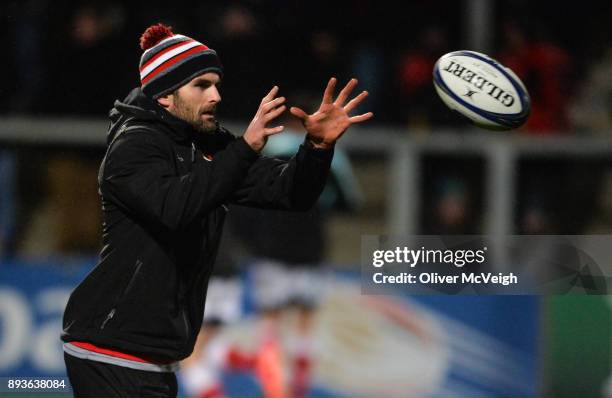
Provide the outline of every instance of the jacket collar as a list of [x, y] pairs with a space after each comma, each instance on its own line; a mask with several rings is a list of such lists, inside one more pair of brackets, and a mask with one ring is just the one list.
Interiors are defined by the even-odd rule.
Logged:
[[124, 122], [126, 118], [132, 118], [138, 120], [145, 120], [160, 123], [168, 127], [164, 129], [173, 140], [179, 142], [192, 142], [196, 140], [200, 134], [188, 123], [183, 120], [176, 117], [167, 111], [154, 100], [143, 93], [139, 87], [130, 92], [123, 102], [119, 101], [115, 101], [114, 107], [110, 112], [109, 116], [111, 120], [111, 130], [114, 130], [113, 125], [119, 124]]

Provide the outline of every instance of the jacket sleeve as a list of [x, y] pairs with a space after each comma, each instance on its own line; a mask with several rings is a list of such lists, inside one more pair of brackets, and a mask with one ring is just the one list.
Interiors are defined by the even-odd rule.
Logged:
[[305, 211], [310, 209], [316, 202], [326, 183], [330, 168], [333, 155], [333, 149], [315, 149], [306, 144], [302, 144], [296, 154], [288, 161], [265, 157], [261, 157], [251, 166], [245, 179], [233, 197], [233, 203], [243, 205], [262, 208]]
[[170, 230], [182, 229], [228, 200], [240, 185], [258, 156], [241, 138], [233, 141], [210, 162], [194, 162], [192, 171], [185, 175], [177, 176], [175, 171], [173, 153], [168, 149], [163, 137], [158, 137], [153, 133], [145, 131], [131, 131], [118, 138], [107, 154], [100, 179], [100, 191], [105, 200], [110, 201], [136, 217]]

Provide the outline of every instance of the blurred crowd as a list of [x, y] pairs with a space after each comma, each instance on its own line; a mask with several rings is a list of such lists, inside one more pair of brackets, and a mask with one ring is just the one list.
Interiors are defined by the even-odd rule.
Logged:
[[[431, 72], [435, 60], [444, 53], [466, 47], [465, 40], [468, 20], [465, 16], [465, 2], [444, 2], [444, 13], [439, 12], [440, 4], [417, 1], [400, 5], [369, 0], [335, 2], [332, 6], [320, 1], [270, 1], [248, 0], [225, 2], [178, 1], [173, 3], [150, 1], [119, 2], [26, 0], [2, 2], [0, 12], [5, 18], [0, 30], [8, 45], [1, 80], [0, 113], [11, 114], [100, 116], [105, 114], [115, 99], [123, 97], [138, 81], [137, 66], [141, 51], [138, 46], [139, 35], [150, 23], [162, 21], [218, 50], [226, 70], [223, 90], [224, 116], [244, 121], [252, 116], [253, 105], [271, 84], [278, 84], [284, 93], [318, 92], [332, 74], [344, 79], [354, 76], [360, 79], [360, 86], [371, 93], [367, 107], [376, 113], [378, 122], [430, 128], [455, 125], [457, 120], [445, 112], [431, 89]], [[610, 127], [610, 117], [603, 104], [611, 84], [606, 82], [606, 69], [610, 67], [610, 34], [602, 33], [605, 21], [595, 10], [577, 10], [571, 15], [522, 0], [507, 0], [494, 5], [491, 49], [483, 49], [516, 71], [529, 88], [533, 98], [533, 116], [523, 130], [543, 134], [578, 128], [584, 130], [602, 130]], [[581, 20], [580, 32], [567, 28], [574, 20]], [[545, 14], [547, 21], [537, 19]]]
[[[247, 0], [223, 2], [191, 1], [117, 1], [27, 0], [0, 2], [0, 33], [8, 44], [0, 76], [0, 116], [48, 116], [104, 118], [114, 100], [124, 97], [138, 83], [139, 35], [150, 24], [160, 21], [175, 27], [177, 31], [197, 38], [218, 51], [225, 68], [220, 113], [221, 120], [249, 121], [262, 95], [275, 83], [289, 99], [312, 99], [332, 74], [345, 81], [353, 75], [370, 94], [364, 109], [375, 112], [375, 124], [399, 126], [409, 132], [430, 132], [467, 126], [443, 105], [432, 88], [431, 71], [439, 55], [465, 47], [469, 20], [465, 14], [466, 1], [384, 3], [368, 0], [334, 2], [312, 1]], [[483, 50], [514, 70], [528, 87], [532, 98], [532, 117], [517, 133], [538, 135], [607, 134], [612, 130], [612, 39], [604, 13], [592, 7], [575, 8], [569, 13], [545, 2], [532, 3], [525, 0], [503, 0], [492, 6], [490, 48]], [[1, 253], [47, 254], [52, 253], [95, 253], [99, 241], [100, 225], [95, 179], [102, 149], [37, 148], [0, 149], [0, 229]], [[596, 209], [605, 205], [610, 180], [604, 166], [605, 160], [590, 159], [579, 162], [550, 159], [525, 159], [518, 170], [517, 233], [581, 233], [592, 223]], [[482, 233], [484, 174], [482, 159], [467, 157], [450, 158], [431, 155], [424, 158], [422, 233]], [[579, 203], [572, 193], [581, 192]]]

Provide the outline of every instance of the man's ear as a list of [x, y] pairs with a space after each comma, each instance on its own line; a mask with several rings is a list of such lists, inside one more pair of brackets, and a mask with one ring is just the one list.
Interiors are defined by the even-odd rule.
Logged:
[[165, 108], [166, 108], [170, 107], [173, 103], [172, 93], [168, 94], [167, 94], [158, 98], [157, 97], [157, 102], [162, 106]]

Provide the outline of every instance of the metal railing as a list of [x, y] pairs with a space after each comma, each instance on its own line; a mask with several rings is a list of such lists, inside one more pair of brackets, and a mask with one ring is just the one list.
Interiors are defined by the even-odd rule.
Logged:
[[[539, 136], [511, 133], [488, 132], [473, 129], [459, 130], [440, 130], [433, 133], [409, 132], [398, 127], [354, 127], [343, 138], [339, 144], [350, 153], [381, 155], [387, 158], [390, 168], [387, 197], [387, 230], [392, 235], [411, 235], [418, 231], [418, 215], [422, 208], [420, 200], [421, 154], [475, 155], [484, 158], [486, 171], [485, 212], [485, 224], [484, 233], [491, 236], [512, 235], [516, 193], [516, 171], [519, 158], [549, 156], [569, 158], [584, 158], [608, 156], [612, 159], [612, 135], [582, 136], [563, 134]], [[0, 145], [42, 145], [105, 146], [108, 121], [94, 119], [10, 117], [0, 119]], [[231, 122], [223, 124], [230, 130], [238, 134], [246, 129], [246, 124]]]

